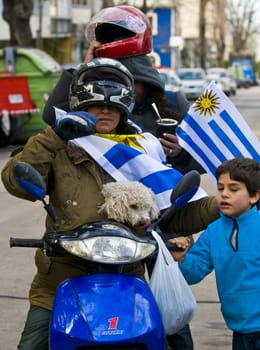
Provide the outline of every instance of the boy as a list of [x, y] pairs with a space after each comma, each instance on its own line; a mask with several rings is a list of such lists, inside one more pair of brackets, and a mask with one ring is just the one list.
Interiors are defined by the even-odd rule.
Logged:
[[[223, 163], [216, 169], [217, 189], [216, 199], [220, 210], [220, 218], [210, 224], [203, 234], [201, 234], [197, 242], [193, 245], [180, 264], [180, 268], [185, 278], [189, 284], [194, 284], [199, 282], [215, 269], [217, 289], [220, 300], [222, 313], [228, 328], [233, 330], [232, 350], [251, 350], [260, 349], [260, 228], [260, 213], [257, 209], [257, 203], [260, 197], [260, 166], [255, 160], [244, 158], [234, 158]], [[182, 255], [177, 256], [174, 252], [175, 259], [181, 261]]]

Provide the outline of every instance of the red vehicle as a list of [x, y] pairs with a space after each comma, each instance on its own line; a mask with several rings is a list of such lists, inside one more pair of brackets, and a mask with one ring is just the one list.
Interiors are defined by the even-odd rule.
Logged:
[[60, 75], [61, 71], [61, 67], [53, 58], [43, 51], [35, 48], [7, 47], [0, 50], [0, 146], [4, 146], [13, 143], [24, 143], [31, 136], [43, 130], [46, 126], [41, 115], [44, 105], [49, 95]]
[[27, 118], [27, 124], [31, 118], [33, 113], [39, 112], [39, 108], [37, 108], [36, 104], [32, 99], [30, 94], [28, 81], [28, 77], [24, 76], [17, 76], [13, 74], [0, 74], [0, 115], [1, 119], [0, 136], [0, 147], [10, 143], [11, 141], [19, 131], [25, 124], [21, 121], [20, 115], [25, 115]]

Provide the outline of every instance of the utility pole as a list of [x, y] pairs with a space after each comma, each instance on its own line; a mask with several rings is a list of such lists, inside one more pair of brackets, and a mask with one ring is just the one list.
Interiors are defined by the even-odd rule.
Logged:
[[44, 0], [39, 0], [39, 26], [37, 31], [36, 42], [36, 46], [38, 49], [42, 49], [43, 48], [42, 31], [42, 26], [43, 10], [43, 5], [42, 1]]
[[[178, 35], [178, 14], [177, 1], [175, 0], [174, 3], [172, 12], [173, 14], [173, 29], [174, 27], [173, 35], [176, 39]], [[174, 56], [173, 54], [174, 60], [174, 69], [176, 70], [179, 68], [180, 64], [180, 47], [177, 45], [175, 45], [173, 49]]]
[[147, 13], [148, 9], [147, 5], [147, 1], [145, 0], [143, 0], [143, 5], [141, 9], [145, 14]]

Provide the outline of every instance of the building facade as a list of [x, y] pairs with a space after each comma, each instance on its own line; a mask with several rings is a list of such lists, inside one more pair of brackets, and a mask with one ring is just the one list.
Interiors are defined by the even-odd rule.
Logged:
[[[86, 24], [92, 15], [100, 10], [102, 2], [101, 0], [94, 1], [90, 0], [34, 0], [34, 4], [33, 13], [30, 20], [30, 24], [34, 42], [33, 45], [46, 51], [61, 64], [73, 61], [80, 61], [86, 48], [86, 42], [84, 34]], [[0, 47], [8, 46], [9, 34], [9, 26], [0, 16], [0, 23], [1, 30], [0, 37]], [[0, 0], [0, 11], [3, 12], [3, 5], [2, 0]]]

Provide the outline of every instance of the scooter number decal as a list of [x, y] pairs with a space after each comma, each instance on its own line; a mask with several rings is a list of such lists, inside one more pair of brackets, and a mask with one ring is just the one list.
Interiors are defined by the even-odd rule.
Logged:
[[121, 330], [117, 329], [118, 325], [119, 319], [118, 317], [115, 317], [108, 319], [109, 324], [108, 329], [107, 331], [103, 331], [102, 334], [103, 335], [122, 335], [124, 332], [124, 330]]
[[107, 321], [109, 322], [109, 326], [108, 328], [109, 330], [116, 329], [117, 329], [119, 318], [117, 317], [113, 317], [115, 318], [111, 318]]

